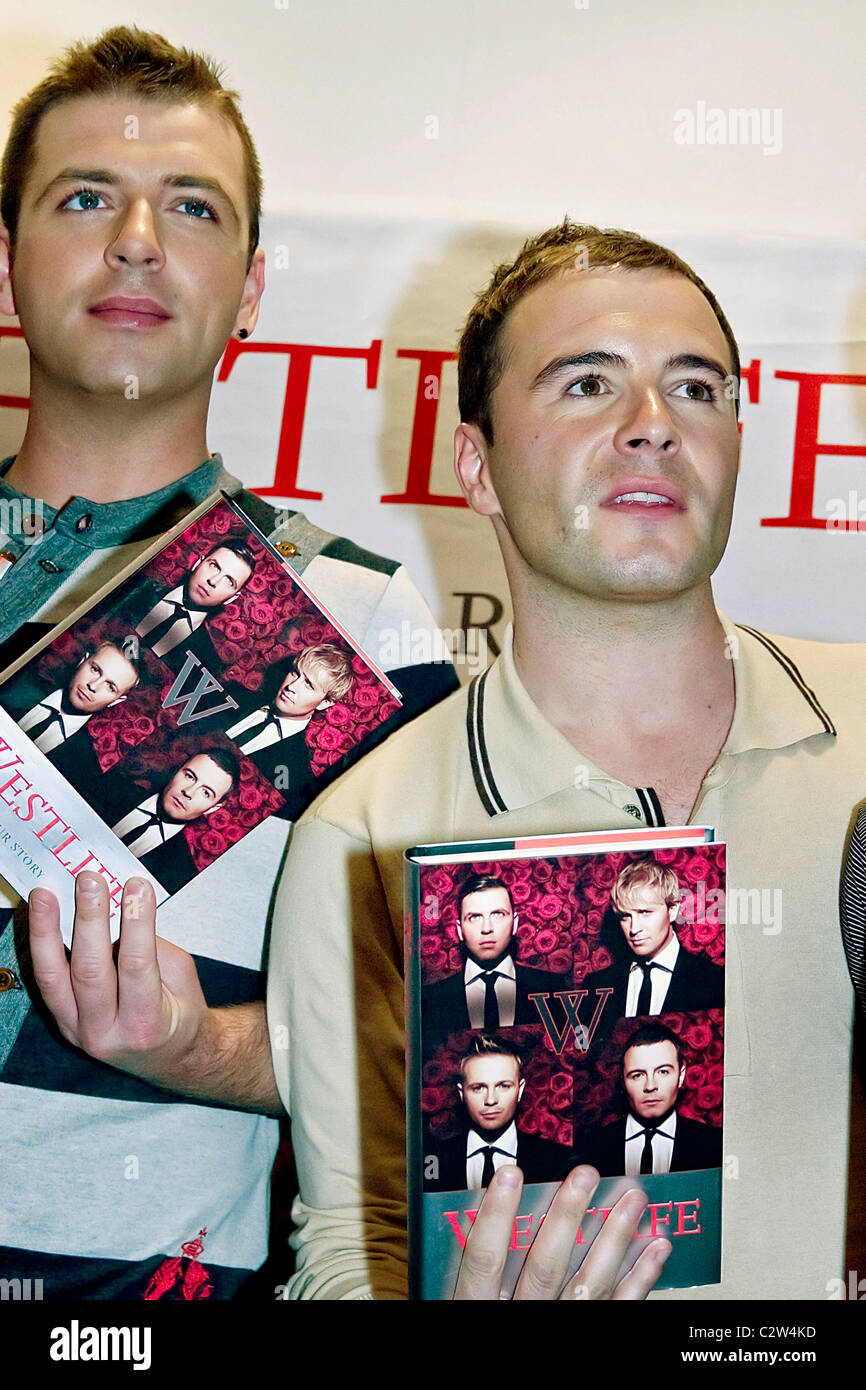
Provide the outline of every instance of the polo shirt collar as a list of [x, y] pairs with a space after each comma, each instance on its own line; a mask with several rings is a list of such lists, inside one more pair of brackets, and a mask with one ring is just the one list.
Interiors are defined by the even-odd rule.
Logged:
[[[491, 816], [536, 804], [574, 787], [578, 766], [590, 787], [600, 791], [621, 786], [618, 781], [586, 759], [542, 714], [519, 679], [513, 659], [513, 629], [508, 627], [499, 659], [470, 686], [467, 710], [467, 736], [474, 780], [483, 805]], [[735, 666], [735, 716], [718, 760], [754, 749], [782, 748], [817, 735], [835, 735], [835, 728], [818, 695], [809, 687], [794, 662], [774, 640], [750, 628], [738, 626], [718, 612]], [[635, 789], [640, 799], [642, 791], [652, 794], [650, 789]]]
[[836, 735], [835, 725], [818, 692], [809, 686], [796, 664], [786, 650], [787, 638], [776, 639], [745, 625], [735, 625], [724, 614], [719, 613], [733, 662], [736, 696], [734, 717], [722, 753], [734, 755], [754, 749], [773, 749], [787, 747], [812, 736], [824, 734]]
[[[107, 548], [137, 539], [151, 538], [160, 535], [214, 492], [223, 489], [234, 494], [241, 486], [225, 468], [220, 454], [214, 454], [190, 473], [156, 491], [122, 501], [99, 503], [77, 495], [59, 510], [42, 503], [44, 528], [76, 533], [80, 543], [94, 550]], [[0, 499], [17, 500], [24, 496], [4, 480], [14, 461], [14, 455], [0, 462]]]

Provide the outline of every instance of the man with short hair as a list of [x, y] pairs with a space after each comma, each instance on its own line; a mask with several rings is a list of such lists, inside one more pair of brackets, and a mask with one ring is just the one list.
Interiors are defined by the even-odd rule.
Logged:
[[517, 1128], [519, 1108], [526, 1084], [522, 1052], [503, 1037], [484, 1033], [473, 1037], [459, 1063], [456, 1087], [463, 1111], [464, 1125], [458, 1136], [442, 1141], [426, 1141], [424, 1157], [424, 1186], [427, 1191], [471, 1190], [488, 1187], [495, 1172], [505, 1165], [518, 1164], [527, 1184], [562, 1180], [569, 1165], [570, 1151], [564, 1146]]
[[[260, 167], [235, 94], [223, 87], [211, 60], [137, 29], [117, 28], [70, 49], [15, 109], [0, 172], [0, 314], [18, 314], [31, 359], [30, 414], [19, 453], [0, 464], [0, 493], [6, 518], [22, 513], [22, 499], [41, 498], [42, 538], [2, 533], [0, 547], [10, 564], [0, 579], [0, 668], [4, 668], [195, 507], [224, 488], [234, 495], [315, 593], [321, 582], [336, 616], [374, 653], [388, 631], [434, 629], [429, 609], [402, 568], [244, 491], [207, 445], [207, 414], [215, 368], [230, 338], [247, 338], [254, 331], [264, 282], [264, 252], [258, 245], [261, 193]], [[204, 1297], [229, 1298], [263, 1262], [268, 1244], [268, 1177], [279, 1137], [275, 1120], [216, 1105], [187, 1105], [148, 1085], [107, 1071], [68, 1046], [30, 1004], [31, 974], [15, 948], [10, 889], [0, 916], [0, 975], [15, 984], [0, 992], [0, 1096], [5, 1123], [0, 1165], [4, 1212], [0, 1275], [43, 1278], [46, 1297], [138, 1298], [164, 1284], [157, 1271], [200, 1234]], [[272, 815], [160, 910], [160, 931], [193, 954], [208, 997], [230, 1005], [237, 1025], [248, 1008], [262, 1017], [264, 939], [271, 895], [289, 834], [286, 822]], [[389, 730], [457, 686], [450, 665], [413, 666], [411, 654], [389, 677], [407, 695]], [[224, 543], [198, 564], [204, 608], [224, 579], [237, 589], [249, 571], [248, 560]], [[128, 1154], [137, 1155], [138, 1181], [128, 1181]]]
[[643, 1022], [636, 1027], [623, 1048], [618, 1079], [625, 1112], [623, 1118], [588, 1135], [582, 1160], [595, 1166], [602, 1177], [690, 1171], [722, 1166], [722, 1127], [688, 1119], [677, 1112], [686, 1073], [680, 1038], [661, 1022]]
[[[240, 775], [239, 761], [230, 749], [215, 746], [189, 755], [170, 772], [163, 788], [141, 799], [140, 788], [135, 788], [136, 803], [111, 826], [113, 832], [170, 893], [177, 892], [195, 876], [196, 867], [182, 834], [186, 827], [202, 817], [210, 816], [237, 785]], [[116, 792], [114, 813], [102, 812], [104, 820], [117, 813]], [[123, 780], [129, 800], [129, 783]]]
[[705, 955], [683, 949], [674, 930], [682, 894], [677, 876], [672, 867], [658, 862], [652, 854], [631, 861], [620, 872], [611, 890], [611, 907], [624, 937], [625, 952], [619, 951], [613, 965], [585, 977], [582, 985], [593, 999], [593, 991], [610, 986], [614, 992], [607, 1000], [595, 1041], [608, 1036], [617, 1019], [724, 1007], [724, 970]]
[[49, 756], [84, 727], [92, 715], [122, 703], [140, 681], [140, 650], [137, 635], [132, 633], [118, 641], [108, 640], [99, 643], [76, 664], [64, 685], [40, 693], [35, 673], [26, 668], [0, 687], [0, 705], [10, 714], [39, 750]]
[[424, 1037], [442, 1037], [465, 1028], [484, 1029], [486, 1034], [513, 1025], [538, 1024], [542, 1018], [530, 996], [539, 993], [549, 994], [567, 986], [566, 977], [518, 963], [514, 958], [518, 920], [509, 888], [497, 875], [471, 875], [462, 883], [458, 896], [458, 933], [465, 959], [463, 971], [424, 987], [422, 999]]
[[[215, 1080], [207, 1064], [227, 1021], [205, 1011], [191, 988], [179, 1008], [183, 1022], [169, 1037], [157, 974], [146, 1010], [151, 1048], [141, 1051], [123, 1009], [103, 1010], [88, 1038], [100, 1057], [223, 1098], [279, 1094], [291, 1109], [301, 1197], [295, 1207], [298, 1266], [288, 1293], [293, 1298], [405, 1297], [403, 854], [409, 845], [692, 824], [710, 825], [728, 846], [728, 887], [784, 893], [785, 930], [772, 936], [746, 924], [728, 930], [731, 955], [726, 1003], [726, 1143], [739, 1160], [739, 1180], [725, 1193], [722, 1285], [660, 1293], [664, 1299], [820, 1298], [843, 1261], [852, 997], [835, 918], [841, 850], [850, 810], [866, 784], [864, 649], [769, 636], [732, 623], [715, 608], [710, 582], [729, 533], [739, 458], [736, 342], [713, 294], [678, 256], [636, 235], [566, 222], [532, 239], [479, 297], [461, 340], [455, 470], [470, 506], [493, 523], [511, 588], [515, 626], [492, 668], [354, 769], [324, 794], [297, 827], [277, 898], [269, 964], [270, 1026], [287, 1029], [288, 1050], [244, 1048], [242, 1063]], [[46, 986], [69, 1037], [79, 1037], [85, 1022], [60, 951], [55, 909], [36, 889], [33, 938]], [[100, 912], [87, 919], [84, 949], [98, 950], [108, 989], [114, 982], [104, 893]], [[486, 1195], [509, 1233], [519, 1194], [500, 1172]], [[790, 1211], [807, 1209], [822, 1191], [822, 1220], [810, 1232], [808, 1259]], [[152, 924], [134, 925], [129, 949], [154, 964]], [[473, 1255], [469, 1283], [496, 1298], [496, 1280]], [[824, 1019], [820, 1049], [801, 1021]], [[292, 911], [296, 901], [316, 901], [315, 914]]]
[[[152, 581], [146, 581], [123, 601], [123, 612], [140, 612], [135, 624], [143, 645], [153, 651], [156, 656], [164, 658], [182, 644], [180, 656], [192, 648], [207, 669], [214, 673], [219, 672], [219, 661], [206, 630], [207, 622], [236, 600], [253, 573], [254, 559], [249, 547], [242, 541], [230, 538], [213, 546], [202, 556], [193, 561], [183, 582], [166, 593]], [[200, 645], [203, 637], [208, 638], [206, 647]]]

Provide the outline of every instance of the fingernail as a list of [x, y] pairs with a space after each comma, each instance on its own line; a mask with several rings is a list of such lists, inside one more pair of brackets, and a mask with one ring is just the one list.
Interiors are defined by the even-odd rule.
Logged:
[[582, 1166], [577, 1167], [579, 1168], [572, 1170], [571, 1178], [572, 1184], [588, 1194], [590, 1196], [595, 1192], [599, 1184], [599, 1177], [594, 1172], [589, 1170]]
[[98, 875], [89, 872], [80, 874], [77, 880], [79, 886], [82, 893], [89, 897], [96, 896], [99, 891], [101, 881]]
[[53, 896], [49, 891], [37, 888], [31, 891], [28, 901], [31, 909], [35, 909], [38, 912], [46, 911], [52, 906]]
[[125, 894], [138, 899], [142, 898], [145, 894], [149, 885], [146, 880], [139, 878], [132, 878], [125, 884]]
[[502, 1187], [515, 1188], [519, 1186], [521, 1182], [521, 1177], [515, 1165], [505, 1165], [496, 1172], [497, 1185]]

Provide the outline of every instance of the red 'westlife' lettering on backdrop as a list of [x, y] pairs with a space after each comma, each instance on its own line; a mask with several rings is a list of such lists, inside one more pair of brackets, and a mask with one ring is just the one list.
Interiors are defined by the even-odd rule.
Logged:
[[381, 495], [381, 503], [403, 503], [452, 507], [464, 507], [468, 505], [462, 495], [435, 494], [430, 491], [430, 486], [438, 409], [441, 392], [441, 376], [444, 363], [456, 359], [457, 354], [453, 351], [414, 349], [399, 349], [396, 355], [400, 358], [415, 358], [419, 361], [418, 378], [406, 486], [403, 493]]
[[371, 390], [377, 386], [382, 340], [373, 340], [368, 348], [335, 347], [319, 345], [271, 342], [242, 342], [233, 338], [228, 344], [219, 368], [218, 381], [223, 382], [228, 378], [237, 359], [243, 353], [287, 354], [289, 362], [273, 486], [251, 488], [258, 495], [294, 499], [322, 500], [324, 493], [298, 488], [298, 474], [311, 367], [314, 357], [340, 357], [364, 360], [367, 366], [366, 387]]
[[[761, 527], [794, 527], [812, 529], [828, 529], [827, 518], [814, 516], [814, 496], [817, 459], [821, 456], [866, 455], [866, 445], [827, 444], [818, 442], [818, 432], [821, 392], [824, 385], [866, 385], [866, 376], [854, 374], [838, 374], [777, 371], [774, 375], [779, 379], [799, 382], [789, 514], [785, 516], [761, 518]], [[847, 526], [837, 529], [866, 530], [866, 522], [848, 519]]]

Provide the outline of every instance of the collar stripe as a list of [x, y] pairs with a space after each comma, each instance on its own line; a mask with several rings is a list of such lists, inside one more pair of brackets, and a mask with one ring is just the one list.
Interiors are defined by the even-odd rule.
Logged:
[[816, 695], [806, 683], [794, 662], [765, 634], [746, 625], [738, 624], [742, 629], [757, 639], [785, 670], [820, 720], [826, 732], [835, 736], [837, 731], [832, 721], [818, 700]]
[[467, 708], [467, 734], [472, 774], [479, 797], [488, 815], [492, 816], [508, 810], [495, 782], [490, 764], [483, 732], [483, 707], [484, 685], [488, 674], [486, 670], [470, 684]]
[[644, 789], [652, 807], [656, 818], [655, 825], [659, 827], [665, 827], [666, 823], [663, 810], [658, 795], [652, 787]]
[[645, 821], [650, 826], [655, 826], [654, 811], [652, 805], [646, 793], [645, 789], [639, 788], [635, 788], [636, 794], [640, 802]]

